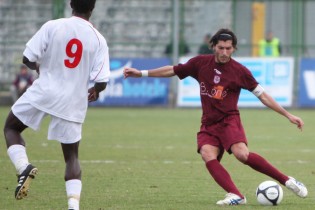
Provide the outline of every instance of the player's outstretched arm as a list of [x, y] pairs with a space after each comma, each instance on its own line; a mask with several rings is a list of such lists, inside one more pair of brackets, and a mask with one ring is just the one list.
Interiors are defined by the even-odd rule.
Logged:
[[124, 78], [133, 77], [146, 77], [144, 76], [151, 77], [171, 77], [175, 75], [174, 71], [173, 66], [164, 66], [162, 67], [150, 70], [141, 70], [141, 71], [137, 69], [129, 67], [126, 67], [124, 70]]
[[291, 123], [296, 124], [299, 129], [302, 130], [304, 123], [302, 119], [301, 118], [294, 115], [293, 115], [286, 110], [281, 106], [268, 94], [264, 92], [258, 97], [263, 104], [268, 107], [282, 115], [288, 118]]

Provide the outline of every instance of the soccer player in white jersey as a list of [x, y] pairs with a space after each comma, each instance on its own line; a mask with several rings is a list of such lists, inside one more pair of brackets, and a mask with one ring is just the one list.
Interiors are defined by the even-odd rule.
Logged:
[[[28, 195], [30, 181], [36, 176], [38, 169], [29, 162], [26, 152], [24, 139], [20, 134], [28, 127], [38, 131], [42, 120], [45, 116], [50, 115], [51, 119], [48, 130], [48, 140], [58, 140], [61, 144], [66, 166], [65, 173], [66, 191], [68, 199], [68, 209], [78, 210], [82, 185], [81, 180], [81, 171], [78, 156], [79, 143], [81, 139], [81, 132], [89, 101], [94, 101], [98, 99], [99, 93], [105, 89], [110, 76], [108, 48], [106, 40], [92, 25], [89, 20], [95, 5], [95, 0], [71, 0], [70, 4], [73, 12], [73, 17], [47, 21], [27, 43], [23, 55], [23, 63], [39, 73], [39, 77], [13, 106], [5, 122], [4, 131], [9, 156], [18, 173], [18, 183], [15, 193], [15, 198], [19, 200]], [[93, 81], [95, 86], [88, 88], [89, 81]]]

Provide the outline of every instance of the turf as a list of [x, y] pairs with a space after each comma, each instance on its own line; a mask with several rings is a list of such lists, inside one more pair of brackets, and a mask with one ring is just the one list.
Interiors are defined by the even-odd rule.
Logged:
[[[90, 108], [83, 128], [83, 137], [80, 147], [80, 157], [83, 174], [83, 189], [81, 199], [81, 210], [175, 210], [242, 209], [258, 209], [313, 210], [315, 201], [315, 171], [314, 110], [289, 110], [294, 114], [301, 116], [306, 123], [302, 133], [284, 118], [274, 112], [264, 109], [241, 109], [242, 119], [249, 141], [249, 149], [262, 155], [282, 171], [304, 182], [309, 190], [309, 197], [305, 199], [299, 198], [285, 188], [283, 200], [279, 206], [271, 207], [260, 206], [257, 202], [255, 196], [255, 190], [259, 183], [271, 179], [258, 173], [237, 161], [230, 155], [225, 155], [222, 162], [229, 172], [242, 193], [246, 195], [248, 202], [247, 206], [227, 207], [216, 207], [215, 202], [224, 197], [225, 193], [210, 177], [200, 157], [196, 152], [196, 134], [200, 125], [200, 109], [139, 108]], [[44, 122], [40, 131], [35, 132], [29, 129], [25, 131], [23, 135], [27, 143], [27, 149], [30, 161], [39, 168], [39, 174], [32, 184], [29, 197], [20, 201], [16, 201], [13, 196], [16, 183], [15, 170], [7, 156], [3, 133], [0, 142], [0, 163], [1, 167], [0, 190], [0, 209], [14, 210], [45, 209], [67, 209], [63, 177], [64, 169], [64, 164], [60, 146], [56, 141], [50, 141], [46, 140], [49, 117]], [[1, 129], [10, 107], [0, 107]]]

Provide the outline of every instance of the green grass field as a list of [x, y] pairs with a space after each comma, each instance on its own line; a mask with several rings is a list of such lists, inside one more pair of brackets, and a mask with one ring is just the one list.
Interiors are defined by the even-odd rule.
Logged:
[[[315, 125], [314, 110], [291, 110], [292, 113], [302, 117], [305, 122], [305, 129], [301, 132], [284, 118], [274, 112], [263, 109], [241, 109], [243, 123], [248, 137], [250, 150], [259, 153], [284, 172], [304, 182], [309, 191], [309, 197], [305, 199], [299, 198], [285, 188], [283, 201], [279, 206], [271, 207], [260, 206], [256, 201], [255, 190], [259, 183], [270, 178], [256, 172], [237, 161], [230, 155], [225, 155], [222, 162], [229, 172], [242, 193], [246, 195], [248, 202], [247, 206], [227, 207], [216, 207], [216, 201], [223, 198], [225, 193], [211, 178], [196, 150], [195, 136], [199, 128], [201, 111], [197, 109], [139, 108], [90, 108], [83, 129], [83, 137], [80, 147], [80, 157], [83, 174], [83, 188], [81, 198], [81, 210], [199, 210], [232, 209], [255, 209], [314, 210], [315, 200], [315, 144], [314, 133]], [[13, 196], [16, 184], [15, 170], [7, 155], [3, 134], [0, 141], [0, 164], [1, 168], [0, 189], [0, 210], [31, 210], [35, 209], [46, 210], [58, 210], [67, 208], [65, 190], [63, 178], [64, 170], [64, 163], [59, 143], [47, 140], [47, 128], [49, 117], [44, 122], [40, 131], [36, 132], [29, 129], [24, 132], [30, 161], [39, 168], [39, 174], [32, 184], [28, 198], [17, 202]], [[1, 129], [10, 107], [0, 107]]]

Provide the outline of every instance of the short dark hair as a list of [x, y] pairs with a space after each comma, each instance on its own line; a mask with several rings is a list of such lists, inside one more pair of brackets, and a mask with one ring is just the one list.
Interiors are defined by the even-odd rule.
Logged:
[[93, 11], [93, 8], [94, 10], [96, 0], [71, 0], [70, 4], [73, 10], [78, 13], [87, 13]]
[[211, 48], [212, 47], [214, 47], [220, 40], [223, 41], [232, 40], [232, 44], [235, 49], [237, 49], [237, 38], [235, 34], [229, 29], [228, 29], [222, 28], [224, 29], [220, 29], [215, 35], [213, 35], [210, 41]]

